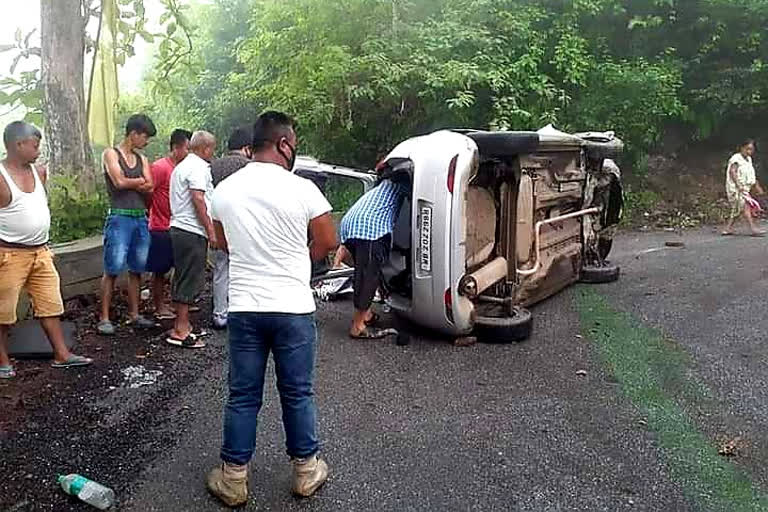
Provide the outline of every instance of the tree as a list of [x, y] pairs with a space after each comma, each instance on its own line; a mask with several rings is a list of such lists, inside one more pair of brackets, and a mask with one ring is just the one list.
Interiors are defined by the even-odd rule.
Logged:
[[94, 161], [88, 136], [84, 84], [85, 30], [89, 12], [84, 12], [83, 0], [41, 0], [42, 77], [43, 99], [43, 113], [46, 124], [46, 140], [49, 158], [49, 168], [56, 174], [79, 174], [84, 186], [90, 187], [94, 180]]
[[768, 23], [767, 0], [539, 0], [212, 0], [192, 12], [205, 22], [195, 34], [196, 51], [188, 68], [153, 87], [148, 103], [176, 124], [205, 127], [225, 138], [232, 126], [246, 121], [265, 108], [285, 109], [299, 118], [303, 149], [321, 158], [357, 165], [369, 165], [401, 139], [432, 130], [459, 126], [500, 129], [536, 129], [550, 122], [565, 130], [614, 129], [628, 144], [631, 159], [657, 148], [670, 128], [687, 143], [726, 134], [729, 139], [740, 137], [727, 129], [746, 120], [768, 120], [768, 41], [763, 29]]
[[[22, 105], [28, 110], [28, 120], [44, 124], [48, 151], [49, 167], [54, 174], [74, 174], [84, 190], [91, 190], [96, 180], [92, 149], [88, 135], [87, 102], [84, 79], [86, 58], [98, 45], [98, 34], [95, 41], [87, 29], [90, 20], [101, 18], [103, 5], [108, 1], [114, 2], [118, 9], [113, 9], [117, 31], [114, 47], [115, 61], [121, 64], [134, 55], [135, 38], [140, 37], [149, 42], [158, 41], [163, 61], [159, 66], [164, 74], [170, 74], [177, 65], [183, 64], [192, 51], [189, 26], [183, 11], [190, 7], [177, 0], [159, 0], [164, 9], [160, 17], [161, 33], [153, 34], [146, 29], [147, 18], [143, 0], [41, 0], [41, 49], [30, 46], [31, 33], [24, 37], [17, 31], [14, 44], [0, 44], [0, 52], [17, 51], [9, 76], [0, 81], [0, 105], [9, 105], [12, 109]], [[18, 79], [13, 76], [19, 60], [41, 58], [41, 69], [21, 73]]]

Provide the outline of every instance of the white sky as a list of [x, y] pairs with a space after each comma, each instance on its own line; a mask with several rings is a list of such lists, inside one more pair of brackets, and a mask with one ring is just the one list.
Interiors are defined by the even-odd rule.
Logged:
[[[21, 29], [24, 36], [33, 29], [38, 29], [35, 35], [36, 40], [34, 45], [39, 45], [40, 14], [40, 0], [25, 0], [22, 7], [6, 10], [0, 18], [0, 44], [12, 44], [17, 27]], [[145, 66], [149, 57], [149, 46], [137, 37], [136, 56], [119, 69], [121, 91], [127, 92], [135, 92], [139, 87]], [[0, 54], [0, 77], [7, 76], [15, 54], [10, 52]], [[154, 13], [162, 12], [158, 0], [145, 0], [145, 5], [150, 23], [153, 19]], [[28, 63], [19, 65], [20, 70], [39, 67], [39, 59], [33, 57]], [[8, 3], [23, 4], [17, 0], [0, 0], [4, 4]], [[154, 30], [154, 26], [150, 26], [150, 30]]]

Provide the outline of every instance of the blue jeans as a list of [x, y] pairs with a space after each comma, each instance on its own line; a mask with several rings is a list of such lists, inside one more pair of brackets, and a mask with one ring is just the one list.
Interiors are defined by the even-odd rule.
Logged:
[[318, 443], [315, 430], [316, 422], [316, 411], [314, 403], [313, 381], [316, 335], [314, 314], [300, 315], [264, 313], [229, 313], [228, 320], [230, 358], [229, 381], [229, 398], [225, 409], [224, 440], [221, 452], [221, 459], [231, 464], [244, 465], [250, 461], [255, 446], [257, 419], [262, 404], [265, 373], [270, 350], [273, 355], [286, 437], [286, 448], [289, 456], [299, 458], [309, 457], [318, 451]]
[[133, 273], [138, 274], [145, 272], [151, 239], [148, 228], [148, 222], [146, 217], [134, 217], [116, 214], [110, 214], [106, 220], [103, 235], [103, 255], [104, 273], [109, 276], [117, 276], [123, 273], [126, 269]]

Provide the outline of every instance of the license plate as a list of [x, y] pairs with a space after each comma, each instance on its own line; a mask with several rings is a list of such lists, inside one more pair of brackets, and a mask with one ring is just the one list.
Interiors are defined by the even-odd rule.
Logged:
[[420, 270], [426, 272], [431, 272], [431, 239], [432, 217], [432, 208], [427, 206], [422, 206], [420, 213]]

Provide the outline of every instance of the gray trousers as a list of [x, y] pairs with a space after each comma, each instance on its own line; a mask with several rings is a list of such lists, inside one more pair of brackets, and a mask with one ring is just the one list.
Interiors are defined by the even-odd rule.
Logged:
[[213, 250], [213, 319], [224, 322], [227, 320], [228, 310], [229, 269], [229, 258], [227, 252], [219, 250]]

